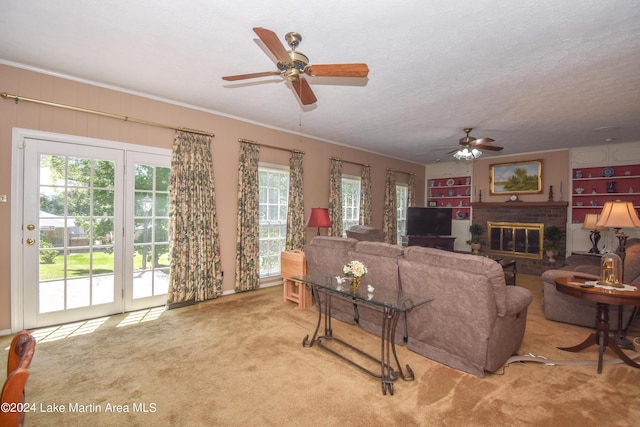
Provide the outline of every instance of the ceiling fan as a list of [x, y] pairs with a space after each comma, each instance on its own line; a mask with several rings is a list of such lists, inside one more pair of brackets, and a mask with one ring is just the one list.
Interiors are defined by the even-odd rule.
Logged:
[[289, 81], [301, 103], [307, 105], [315, 103], [317, 99], [305, 78], [305, 74], [309, 76], [338, 77], [367, 77], [369, 69], [365, 63], [343, 64], [320, 64], [310, 65], [308, 57], [296, 49], [302, 40], [302, 36], [295, 32], [290, 32], [285, 35], [285, 39], [291, 50], [287, 51], [274, 32], [265, 28], [255, 27], [253, 30], [275, 57], [277, 61], [276, 65], [278, 70], [222, 77], [223, 80], [232, 81], [277, 75], [281, 75]]
[[448, 154], [454, 154], [454, 157], [459, 160], [472, 160], [480, 157], [482, 153], [480, 150], [500, 151], [504, 148], [491, 145], [485, 145], [488, 143], [494, 142], [494, 140], [490, 138], [485, 138], [477, 139], [474, 137], [469, 135], [473, 128], [465, 128], [464, 131], [467, 135], [464, 137], [459, 139], [459, 147], [447, 153]]

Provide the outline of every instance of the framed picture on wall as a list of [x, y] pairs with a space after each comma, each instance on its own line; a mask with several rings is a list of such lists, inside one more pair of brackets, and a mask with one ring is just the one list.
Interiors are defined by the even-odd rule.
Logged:
[[533, 194], [542, 192], [542, 160], [509, 163], [497, 164], [490, 165], [490, 193], [498, 195], [503, 194]]

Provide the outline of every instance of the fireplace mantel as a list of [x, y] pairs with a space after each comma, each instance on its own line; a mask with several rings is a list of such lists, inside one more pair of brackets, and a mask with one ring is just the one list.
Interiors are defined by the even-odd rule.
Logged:
[[471, 204], [472, 208], [481, 209], [506, 208], [542, 208], [546, 207], [551, 208], [564, 208], [568, 207], [568, 202], [564, 201], [531, 202], [517, 201], [514, 202], [509, 201], [505, 202], [472, 202]]

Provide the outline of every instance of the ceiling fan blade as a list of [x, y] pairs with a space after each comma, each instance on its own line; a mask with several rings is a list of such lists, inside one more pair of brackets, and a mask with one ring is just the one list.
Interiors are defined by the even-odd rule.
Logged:
[[288, 52], [280, 41], [277, 35], [272, 31], [264, 28], [258, 27], [254, 27], [253, 30], [272, 53], [276, 58], [280, 62], [287, 64], [291, 64], [291, 57]]
[[475, 144], [475, 147], [481, 150], [498, 151], [504, 150], [503, 149], [503, 147], [501, 147], [489, 145]]
[[321, 64], [309, 65], [305, 67], [305, 73], [311, 76], [344, 77], [367, 77], [369, 70], [368, 66], [363, 63], [355, 63], [353, 64]]
[[317, 99], [310, 86], [304, 78], [300, 78], [296, 81], [291, 83], [298, 97], [303, 105], [309, 105], [315, 103]]
[[282, 73], [279, 71], [269, 71], [267, 72], [262, 72], [246, 74], [227, 76], [222, 77], [222, 79], [228, 81], [232, 81], [248, 79], [262, 77], [272, 76], [276, 75], [280, 75]]
[[480, 138], [482, 139], [477, 139], [471, 142], [476, 145], [481, 144], [490, 143], [488, 142], [493, 142], [496, 140], [489, 138]]

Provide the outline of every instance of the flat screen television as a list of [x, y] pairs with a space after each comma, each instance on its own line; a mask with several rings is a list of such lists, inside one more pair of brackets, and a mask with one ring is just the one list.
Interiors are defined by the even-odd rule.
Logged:
[[436, 207], [409, 207], [407, 211], [407, 236], [450, 236], [452, 233], [452, 208]]

